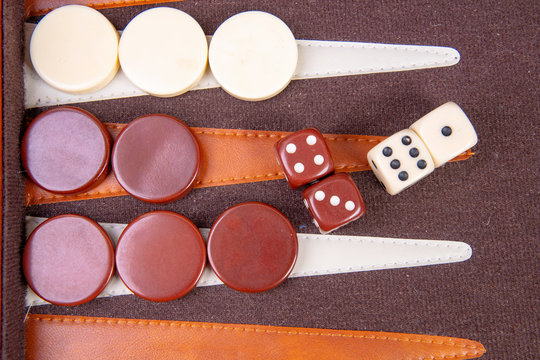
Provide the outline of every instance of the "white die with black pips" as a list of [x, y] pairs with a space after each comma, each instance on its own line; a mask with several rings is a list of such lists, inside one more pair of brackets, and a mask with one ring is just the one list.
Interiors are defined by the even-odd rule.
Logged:
[[471, 123], [466, 115], [458, 105], [452, 102], [448, 102], [429, 113], [417, 121], [408, 129], [403, 130], [389, 137], [370, 150], [367, 155], [368, 162], [374, 173], [390, 195], [394, 195], [414, 184], [456, 156], [469, 149], [477, 143], [477, 135]]

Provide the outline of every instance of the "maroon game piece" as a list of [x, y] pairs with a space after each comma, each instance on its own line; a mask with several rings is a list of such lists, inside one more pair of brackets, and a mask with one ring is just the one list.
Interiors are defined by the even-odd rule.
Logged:
[[215, 222], [211, 229], [208, 239], [208, 255], [209, 261], [216, 275], [228, 286], [239, 291], [248, 292], [262, 292], [275, 287], [282, 283], [290, 274], [296, 261], [298, 250], [298, 242], [296, 232], [288, 219], [276, 209], [266, 204], [255, 202], [247, 202], [232, 207], [225, 211]]
[[78, 305], [91, 300], [103, 291], [111, 277], [114, 269], [114, 251], [112, 243], [105, 231], [94, 221], [82, 216], [69, 214], [54, 217], [40, 224], [29, 236], [23, 255], [23, 270], [29, 286], [38, 296], [51, 303], [58, 305]]
[[120, 236], [116, 252], [116, 262], [119, 275], [126, 286], [135, 294], [145, 299], [153, 301], [166, 301], [173, 300], [185, 295], [195, 287], [203, 272], [206, 262], [206, 247], [201, 234], [196, 226], [189, 220], [183, 216], [169, 211], [155, 211], [141, 215], [130, 223]]
[[195, 184], [200, 173], [201, 163], [201, 154], [197, 140], [187, 126], [179, 120], [171, 116], [159, 114], [152, 114], [135, 119], [121, 132], [114, 145], [112, 157], [112, 166], [116, 177], [121, 186], [129, 193], [138, 199], [149, 202], [166, 202], [178, 199], [186, 195]]
[[294, 133], [282, 139], [276, 143], [275, 148], [278, 160], [283, 170], [290, 187], [293, 189], [309, 183], [328, 175], [334, 171], [334, 164], [330, 152], [322, 135], [317, 129], [309, 128]]
[[82, 191], [102, 181], [107, 176], [111, 145], [110, 136], [103, 124], [91, 114], [81, 109], [72, 107], [59, 107], [44, 112], [33, 120], [26, 131], [22, 141], [21, 154], [23, 165], [29, 177], [38, 185], [51, 192], [68, 194]]
[[315, 184], [304, 190], [302, 195], [307, 208], [312, 216], [315, 224], [322, 233], [328, 233], [348, 223], [357, 219], [365, 214], [365, 205], [358, 189], [352, 178], [348, 174], [340, 173], [331, 176]]

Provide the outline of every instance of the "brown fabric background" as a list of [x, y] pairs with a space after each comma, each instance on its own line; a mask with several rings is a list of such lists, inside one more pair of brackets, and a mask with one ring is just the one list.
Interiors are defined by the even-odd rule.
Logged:
[[[40, 313], [260, 324], [417, 333], [469, 338], [483, 342], [488, 352], [484, 359], [533, 359], [539, 355], [539, 210], [538, 161], [539, 86], [539, 1], [463, 1], [457, 2], [381, 1], [189, 1], [169, 5], [186, 11], [198, 20], [207, 34], [212, 34], [221, 22], [237, 12], [253, 9], [269, 11], [285, 21], [298, 39], [312, 39], [451, 46], [461, 52], [461, 62], [453, 67], [418, 71], [294, 81], [279, 96], [263, 102], [249, 103], [234, 99], [219, 89], [196, 91], [170, 99], [147, 97], [80, 104], [105, 122], [127, 122], [145, 113], [160, 112], [176, 116], [192, 126], [294, 131], [314, 125], [324, 132], [389, 135], [404, 128], [429, 111], [451, 99], [461, 105], [475, 126], [480, 139], [473, 159], [444, 166], [417, 185], [394, 197], [387, 195], [370, 172], [353, 173], [367, 206], [367, 216], [335, 233], [346, 234], [467, 241], [473, 248], [473, 256], [467, 263], [290, 279], [277, 288], [262, 294], [243, 294], [222, 286], [198, 288], [180, 300], [156, 304], [131, 296], [101, 299], [73, 308], [51, 306], [33, 307], [31, 312]], [[214, 219], [229, 206], [244, 201], [261, 201], [271, 204], [288, 216], [299, 232], [316, 232], [297, 192], [291, 191], [283, 180], [195, 190], [184, 199], [167, 205], [150, 205], [128, 197], [23, 208], [23, 174], [19, 161], [18, 146], [24, 127], [23, 117], [30, 118], [43, 110], [22, 113], [23, 98], [21, 65], [23, 8], [20, 1], [3, 2], [4, 60], [3, 97], [4, 184], [2, 350], [4, 357], [19, 358], [23, 350], [24, 287], [20, 263], [23, 242], [22, 215], [49, 216], [70, 212], [86, 215], [98, 221], [126, 223], [144, 212], [159, 209], [178, 211], [193, 220], [198, 227], [210, 227]], [[119, 30], [146, 6], [102, 10]]]

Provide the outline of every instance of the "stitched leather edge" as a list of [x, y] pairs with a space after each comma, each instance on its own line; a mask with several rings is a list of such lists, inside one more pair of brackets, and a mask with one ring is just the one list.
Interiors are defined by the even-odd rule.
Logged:
[[[99, 9], [119, 7], [123, 7], [139, 5], [162, 3], [181, 1], [183, 0], [130, 0], [108, 1], [79, 0], [77, 3], [83, 5]], [[54, 1], [47, 0], [38, 2], [34, 0], [25, 0], [25, 11], [26, 17], [43, 15], [53, 10], [58, 7], [74, 3], [74, 0], [66, 0]]]
[[[474, 350], [474, 352], [465, 356], [483, 354], [486, 350], [482, 344], [472, 345], [457, 342], [437, 341], [434, 339], [427, 339], [422, 335], [391, 333], [361, 332], [365, 334], [350, 333], [354, 331], [340, 330], [329, 330], [302, 328], [303, 331], [287, 330], [287, 327], [278, 327], [262, 325], [242, 325], [210, 323], [197, 323], [174, 321], [166, 321], [135, 319], [116, 319], [112, 318], [65, 316], [41, 315], [29, 314], [27, 321], [48, 322], [64, 323], [75, 324], [80, 323], [101, 324], [109, 326], [162, 326], [203, 329], [209, 330], [237, 331], [287, 335], [342, 337], [390, 341], [409, 342], [449, 346]], [[470, 341], [470, 340], [451, 338], [455, 340]], [[461, 356], [449, 355], [452, 357], [461, 358]]]

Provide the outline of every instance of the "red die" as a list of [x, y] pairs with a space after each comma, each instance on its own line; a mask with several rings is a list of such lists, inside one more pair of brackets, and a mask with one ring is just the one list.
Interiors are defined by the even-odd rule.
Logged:
[[365, 206], [363, 200], [357, 187], [352, 179], [348, 174], [340, 173], [331, 176], [315, 184], [304, 190], [302, 194], [305, 204], [313, 218], [315, 224], [323, 234], [330, 232], [346, 224], [359, 218], [365, 214]]
[[275, 148], [278, 160], [284, 172], [289, 185], [293, 189], [309, 183], [328, 175], [334, 171], [334, 166], [330, 152], [322, 135], [317, 129], [311, 128], [298, 131], [282, 139], [276, 143]]

